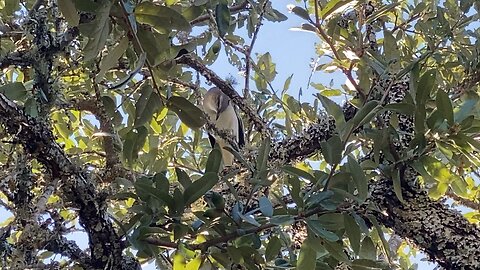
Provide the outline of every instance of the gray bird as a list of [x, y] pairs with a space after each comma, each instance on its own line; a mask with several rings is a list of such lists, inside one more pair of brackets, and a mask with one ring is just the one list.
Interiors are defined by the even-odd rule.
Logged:
[[[245, 143], [243, 125], [241, 120], [235, 110], [229, 97], [222, 92], [219, 88], [213, 86], [205, 95], [203, 101], [203, 107], [206, 113], [218, 129], [231, 132], [239, 147], [243, 147]], [[210, 142], [213, 147], [217, 141], [221, 149], [224, 166], [232, 166], [234, 155], [223, 147], [230, 146], [228, 142], [221, 138], [216, 138], [208, 133]]]

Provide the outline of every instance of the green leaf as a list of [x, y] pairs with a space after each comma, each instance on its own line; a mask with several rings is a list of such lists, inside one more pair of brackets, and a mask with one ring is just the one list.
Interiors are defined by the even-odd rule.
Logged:
[[19, 10], [20, 7], [19, 2], [20, 4], [20, 0], [5, 0], [4, 6], [3, 9], [4, 14], [13, 15], [15, 11]]
[[462, 102], [459, 107], [459, 109], [456, 109], [454, 114], [455, 122], [460, 122], [474, 113], [478, 106], [479, 98], [478, 94], [473, 91], [468, 91], [462, 95]]
[[414, 105], [410, 103], [392, 103], [384, 106], [383, 110], [386, 111], [393, 111], [404, 114], [409, 115], [414, 115], [415, 109], [415, 105]]
[[141, 197], [147, 195], [152, 197], [164, 203], [169, 207], [173, 207], [175, 202], [174, 201], [172, 197], [168, 194], [168, 190], [166, 191], [156, 188], [153, 187], [150, 182], [144, 181], [139, 181], [137, 180], [134, 185], [138, 195]]
[[204, 59], [205, 64], [209, 65], [210, 64], [214, 63], [218, 56], [221, 49], [221, 42], [218, 38], [212, 45], [207, 52], [207, 53]]
[[324, 157], [326, 162], [330, 164], [339, 164], [342, 158], [343, 148], [343, 146], [339, 136], [338, 135], [334, 135], [326, 141], [324, 141], [320, 142], [322, 153]]
[[85, 55], [84, 61], [88, 61], [92, 60], [97, 57], [98, 53], [103, 50], [110, 32], [110, 21], [109, 16], [112, 3], [111, 1], [102, 1], [98, 6], [98, 7], [95, 11], [95, 19], [91, 22], [79, 25], [79, 29], [82, 34], [88, 37], [88, 41], [83, 51]]
[[295, 176], [291, 177], [288, 177], [288, 183], [291, 187], [292, 188], [288, 191], [291, 195], [293, 200], [297, 206], [298, 207], [303, 207], [304, 201], [303, 202], [303, 197], [300, 193], [300, 191], [301, 187], [299, 178]]
[[371, 216], [369, 216], [369, 219], [370, 221], [374, 226], [379, 238], [380, 238], [383, 246], [384, 251], [388, 258], [388, 261], [392, 261], [392, 259], [390, 253], [390, 247], [387, 241], [386, 241], [384, 233], [382, 229], [378, 223], [375, 217]]
[[355, 253], [355, 254], [359, 254], [360, 250], [361, 232], [359, 227], [354, 218], [347, 214], [344, 214], [344, 217], [345, 231], [349, 239], [351, 247]]
[[260, 147], [258, 151], [258, 154], [256, 162], [257, 176], [260, 180], [265, 180], [267, 175], [268, 169], [267, 164], [271, 146], [270, 138], [268, 137], [266, 138], [265, 138]]
[[273, 22], [278, 22], [285, 21], [289, 18], [288, 17], [284, 15], [284, 14], [277, 10], [272, 8], [268, 8], [264, 15], [266, 19]]
[[292, 8], [291, 11], [292, 12], [296, 15], [308, 21], [310, 21], [310, 17], [308, 11], [298, 6], [296, 6]]
[[333, 116], [335, 120], [336, 124], [337, 127], [341, 130], [342, 128], [345, 124], [345, 120], [343, 111], [341, 107], [336, 103], [323, 95], [317, 94], [317, 98], [320, 99], [321, 102], [327, 113]]
[[392, 178], [394, 191], [398, 199], [404, 204], [405, 204], [405, 202], [403, 198], [402, 191], [400, 175], [400, 170], [396, 169], [394, 169], [392, 174]]
[[180, 182], [180, 183], [184, 189], [188, 188], [191, 185], [192, 181], [187, 173], [181, 169], [177, 167], [176, 166], [175, 170], [177, 177], [178, 182]]
[[374, 21], [385, 14], [391, 10], [393, 10], [396, 6], [400, 4], [401, 3], [396, 2], [395, 3], [387, 5], [384, 5], [382, 6], [369, 16], [368, 17], [365, 22], [367, 24], [373, 21]]
[[317, 236], [322, 238], [326, 240], [331, 242], [338, 241], [339, 239], [338, 235], [330, 231], [326, 230], [318, 220], [307, 220], [307, 225]]
[[135, 68], [129, 73], [124, 77], [122, 78], [117, 82], [109, 86], [108, 88], [112, 90], [113, 89], [121, 88], [121, 87], [125, 85], [141, 70], [145, 63], [146, 59], [146, 53], [142, 53], [138, 58], [138, 59], [135, 64]]
[[299, 255], [296, 267], [297, 270], [315, 269], [316, 259], [316, 251], [309, 245], [309, 241], [304, 241], [301, 246]]
[[317, 33], [317, 28], [313, 25], [309, 23], [302, 23], [301, 28], [303, 30], [310, 32]]
[[436, 102], [437, 110], [440, 112], [444, 119], [446, 119], [449, 125], [453, 125], [454, 121], [454, 116], [452, 103], [447, 93], [440, 89], [437, 92]]
[[138, 22], [150, 25], [157, 30], [160, 34], [168, 34], [173, 29], [181, 31], [191, 31], [191, 26], [189, 22], [179, 13], [175, 10], [171, 8], [164, 6], [154, 4], [150, 2], [143, 2], [135, 8], [135, 15], [138, 21]]
[[291, 83], [291, 81], [292, 79], [294, 74], [292, 74], [285, 80], [282, 92], [282, 97], [289, 88]]
[[276, 258], [281, 250], [282, 244], [281, 240], [277, 237], [276, 236], [272, 236], [270, 239], [266, 248], [265, 255], [266, 261], [270, 261]]
[[205, 7], [203, 6], [199, 6], [193, 5], [187, 8], [182, 11], [182, 15], [186, 20], [190, 21], [198, 17], [202, 14], [205, 9]]
[[338, 242], [332, 242], [324, 241], [324, 246], [330, 254], [333, 257], [339, 261], [340, 261], [348, 263], [351, 261], [349, 259], [343, 250], [343, 246]]
[[27, 91], [23, 83], [19, 82], [16, 82], [12, 83], [6, 84], [0, 87], [0, 93], [4, 94], [8, 99], [12, 100], [23, 101], [26, 99], [27, 95]]
[[231, 16], [230, 11], [227, 4], [227, 1], [223, 0], [221, 0], [219, 4], [216, 5], [215, 12], [215, 18], [218, 29], [218, 33], [220, 37], [224, 37], [228, 30], [230, 26], [230, 22]]
[[74, 27], [78, 26], [80, 18], [80, 17], [74, 3], [70, 0], [58, 0], [58, 7], [64, 16], [66, 20], [70, 26]]
[[386, 59], [388, 60], [392, 60], [397, 58], [398, 56], [398, 47], [397, 42], [391, 31], [387, 30], [383, 31], [384, 36], [383, 45]]
[[102, 81], [106, 72], [112, 68], [113, 67], [117, 65], [118, 61], [122, 56], [125, 52], [128, 47], [129, 43], [129, 41], [128, 37], [123, 37], [115, 47], [101, 60], [100, 65], [100, 70], [97, 75], [96, 74], [95, 80], [97, 83]]
[[289, 225], [293, 224], [295, 220], [293, 216], [289, 215], [276, 215], [270, 219], [270, 223], [276, 225]]
[[184, 200], [186, 205], [188, 205], [194, 202], [198, 199], [200, 198], [208, 191], [217, 183], [218, 183], [218, 176], [216, 173], [210, 172], [206, 172], [202, 177], [195, 181], [185, 189], [184, 194]]
[[289, 165], [286, 165], [282, 167], [282, 169], [283, 171], [293, 176], [296, 176], [301, 177], [315, 183], [316, 181], [315, 177], [314, 177], [309, 173], [303, 170]]
[[370, 121], [382, 108], [378, 101], [374, 100], [370, 100], [372, 101], [367, 102], [364, 106], [360, 108], [351, 121], [352, 121], [355, 128], [359, 127]]
[[355, 183], [357, 187], [359, 200], [360, 199], [362, 203], [366, 200], [368, 193], [368, 183], [367, 179], [363, 170], [356, 160], [350, 154], [348, 157], [348, 168]]
[[197, 129], [203, 126], [206, 122], [206, 120], [203, 111], [186, 99], [182, 97], [178, 96], [173, 96], [168, 99], [167, 103], [167, 107], [171, 110], [175, 112], [182, 122], [192, 129]]
[[218, 264], [222, 265], [225, 269], [228, 269], [230, 267], [231, 263], [231, 259], [230, 259], [228, 254], [227, 253], [223, 253], [217, 252], [219, 253], [211, 253], [210, 256], [212, 256]]
[[146, 57], [151, 65], [156, 66], [165, 61], [173, 59], [177, 54], [173, 55], [173, 51], [171, 41], [167, 34], [161, 34], [155, 31], [148, 31], [140, 27], [137, 32], [137, 36], [146, 54]]
[[330, 198], [334, 195], [334, 192], [330, 190], [325, 190], [327, 191], [317, 192], [316, 192], [308, 198], [306, 202], [308, 206], [317, 207], [319, 203], [326, 200]]
[[388, 263], [382, 261], [378, 261], [365, 259], [357, 259], [352, 262], [352, 268], [355, 270], [367, 270], [384, 269], [388, 269]]
[[436, 70], [432, 69], [424, 73], [421, 77], [418, 86], [416, 94], [415, 101], [417, 103], [417, 107], [424, 106], [429, 98], [433, 88], [435, 84], [436, 76]]
[[154, 92], [152, 87], [148, 84], [144, 84], [140, 90], [141, 94], [135, 106], [135, 120], [134, 125], [135, 127], [145, 125], [143, 124], [149, 123], [152, 118], [154, 113], [158, 112], [162, 107], [161, 99], [158, 94]]
[[125, 136], [123, 144], [123, 156], [127, 163], [132, 164], [136, 160], [138, 156], [138, 152], [140, 151], [144, 144], [146, 140], [148, 133], [147, 129], [143, 126], [141, 126], [128, 132]]
[[346, 4], [350, 3], [352, 1], [350, 0], [331, 0], [333, 1], [328, 1], [326, 5], [321, 9], [320, 14], [319, 14], [321, 18], [325, 19], [332, 13], [336, 11]]
[[377, 251], [375, 245], [372, 240], [369, 236], [366, 236], [363, 240], [361, 246], [360, 252], [359, 254], [360, 258], [375, 260], [376, 258]]
[[207, 160], [206, 165], [205, 171], [207, 172], [211, 172], [218, 173], [222, 160], [222, 155], [220, 150], [216, 148], [213, 148], [209, 155]]
[[259, 198], [259, 208], [262, 214], [267, 217], [271, 217], [273, 216], [273, 212], [274, 210], [272, 205], [270, 201], [267, 197], [263, 196]]

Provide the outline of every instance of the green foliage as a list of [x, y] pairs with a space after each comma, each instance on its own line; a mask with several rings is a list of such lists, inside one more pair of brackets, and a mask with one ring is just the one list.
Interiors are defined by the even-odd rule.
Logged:
[[[480, 165], [479, 150], [480, 116], [478, 88], [480, 59], [478, 1], [445, 1], [439, 6], [436, 1], [317, 1], [307, 1], [289, 10], [303, 21], [297, 29], [316, 35], [319, 41], [315, 48], [319, 61], [312, 66], [312, 72], [330, 78], [335, 70], [349, 82], [341, 85], [319, 83], [312, 75], [308, 90], [293, 89], [295, 73], [280, 83], [274, 55], [265, 48], [248, 48], [263, 33], [256, 28], [268, 23], [288, 19], [268, 1], [248, 1], [242, 8], [242, 1], [172, 0], [160, 1], [58, 0], [58, 10], [64, 18], [56, 18], [53, 9], [46, 8], [47, 29], [78, 27], [79, 35], [55, 56], [47, 89], [38, 88], [39, 79], [35, 65], [5, 65], [0, 76], [0, 93], [23, 108], [26, 114], [51, 124], [56, 139], [72, 162], [89, 170], [98, 179], [99, 187], [108, 186], [113, 191], [107, 209], [128, 242], [127, 253], [162, 266], [162, 257], [173, 263], [172, 269], [231, 269], [237, 263], [248, 269], [333, 269], [341, 263], [355, 269], [410, 268], [409, 255], [400, 250], [391, 255], [383, 232], [390, 233], [367, 213], [377, 207], [370, 198], [369, 183], [385, 178], [392, 180], [394, 194], [404, 204], [404, 167], [411, 166], [420, 175], [419, 180], [433, 199], [441, 199], [450, 194], [472, 201], [478, 200], [478, 179], [473, 174]], [[207, 79], [216, 80], [206, 70], [222, 57], [249, 76], [235, 87], [250, 86], [246, 104], [267, 123], [274, 136], [258, 133], [248, 113], [240, 111], [248, 132], [246, 149], [231, 149], [241, 168], [223, 168], [221, 149], [211, 149], [203, 129], [208, 120], [200, 106]], [[325, 140], [308, 143], [321, 148], [321, 153], [303, 150], [301, 159], [271, 162], [272, 157], [293, 154], [272, 152], [285, 140], [301, 138], [303, 131], [331, 116], [335, 121], [335, 132]], [[23, 46], [38, 49], [31, 32], [11, 28], [8, 35], [0, 36], [0, 65], [6, 55], [26, 52]], [[13, 27], [28, 17], [24, 14], [36, 1], [0, 0], [0, 27]], [[12, 135], [1, 143], [0, 164], [6, 168], [21, 160], [22, 150], [15, 148], [16, 138]], [[70, 227], [77, 222], [73, 210], [51, 196], [46, 208], [65, 213], [64, 226]], [[179, 63], [179, 53], [186, 51], [206, 66], [195, 71]], [[389, 97], [398, 88], [397, 81], [405, 81], [405, 97], [394, 104]], [[107, 167], [127, 172], [103, 184]], [[35, 164], [32, 172], [44, 181], [45, 168]], [[343, 97], [354, 111], [347, 119]], [[412, 129], [402, 129], [406, 117], [413, 120]], [[10, 206], [10, 200], [1, 189], [0, 200]], [[467, 213], [469, 220], [479, 223], [478, 214]], [[299, 100], [308, 91], [317, 98]], [[121, 159], [112, 166], [110, 156]], [[44, 188], [34, 187], [35, 197]], [[1, 126], [1, 135], [8, 134], [7, 128]], [[41, 118], [46, 107], [48, 117]], [[55, 19], [62, 27], [56, 28]], [[19, 240], [12, 236], [10, 242]]]

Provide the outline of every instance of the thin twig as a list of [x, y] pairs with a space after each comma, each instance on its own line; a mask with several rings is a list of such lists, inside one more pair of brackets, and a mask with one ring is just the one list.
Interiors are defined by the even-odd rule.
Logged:
[[[120, 0], [119, 2], [121, 7], [122, 7], [122, 11], [126, 25], [128, 26], [128, 30], [133, 37], [136, 44], [140, 50], [141, 55], [142, 54], [146, 54], [145, 50], [143, 48], [142, 44], [139, 39], [128, 17], [129, 15], [125, 7], [124, 2]], [[155, 78], [153, 67], [148, 58], [147, 58], [145, 62], [150, 73], [151, 73], [151, 77], [153, 85], [159, 96], [162, 103], [164, 102], [164, 98], [161, 94], [159, 86]]]
[[246, 50], [245, 55], [246, 59], [245, 64], [245, 85], [243, 94], [244, 98], [248, 98], [249, 96], [249, 85], [251, 66], [251, 54], [258, 36], [259, 31], [262, 25], [267, 4], [271, 2], [269, 1], [265, 1], [262, 7], [261, 11], [259, 15], [258, 21], [255, 27], [255, 30], [253, 34], [252, 39], [249, 46]]

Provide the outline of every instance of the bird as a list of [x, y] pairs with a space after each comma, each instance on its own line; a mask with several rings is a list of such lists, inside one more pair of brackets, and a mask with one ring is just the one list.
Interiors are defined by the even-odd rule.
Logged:
[[[244, 146], [245, 144], [243, 124], [232, 103], [231, 99], [217, 87], [210, 88], [205, 95], [203, 101], [203, 107], [205, 112], [217, 128], [231, 133], [235, 141], [240, 148]], [[222, 158], [224, 166], [232, 166], [233, 164], [234, 157], [232, 153], [225, 149], [225, 147], [233, 147], [226, 140], [217, 136], [217, 138], [209, 133], [208, 135], [211, 146], [214, 147], [216, 141], [221, 148]]]

